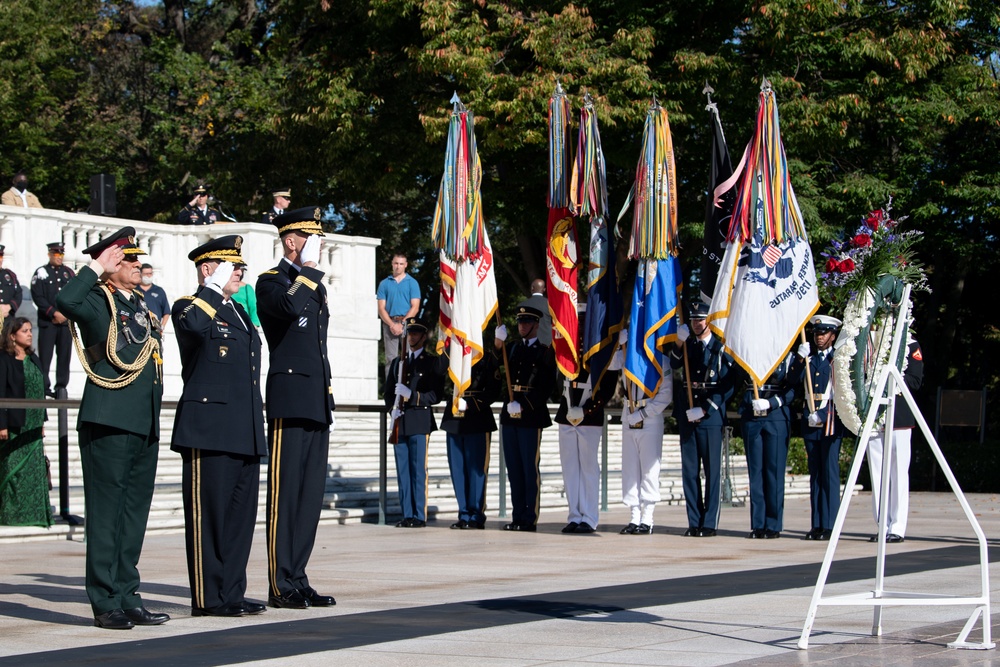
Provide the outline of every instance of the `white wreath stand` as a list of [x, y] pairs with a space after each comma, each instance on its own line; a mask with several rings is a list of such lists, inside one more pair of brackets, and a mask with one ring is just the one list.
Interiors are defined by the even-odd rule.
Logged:
[[[807, 649], [818, 606], [871, 606], [874, 610], [872, 636], [882, 635], [881, 616], [883, 606], [971, 605], [975, 608], [955, 642], [948, 643], [949, 648], [976, 649], [993, 649], [996, 645], [991, 640], [990, 594], [986, 538], [923, 416], [919, 410], [895, 363], [887, 363], [879, 376], [874, 395], [883, 398], [871, 401], [845, 489], [853, 489], [866, 452], [880, 406], [886, 405], [885, 432], [892, 434], [897, 384], [910, 408], [976, 535], [979, 543], [981, 592], [978, 596], [893, 592], [884, 590], [887, 522], [888, 511], [879, 511], [879, 518], [875, 586], [873, 591], [825, 597], [823, 593], [832, 561], [846, 517], [851, 497], [851, 493], [844, 493], [798, 644], [798, 648]], [[893, 450], [888, 437], [884, 440], [879, 507], [888, 507], [889, 468]], [[897, 360], [906, 324], [902, 318], [896, 320], [889, 360]], [[966, 641], [980, 616], [982, 620], [982, 643]], [[906, 313], [909, 305], [910, 286], [906, 285], [899, 312]]]

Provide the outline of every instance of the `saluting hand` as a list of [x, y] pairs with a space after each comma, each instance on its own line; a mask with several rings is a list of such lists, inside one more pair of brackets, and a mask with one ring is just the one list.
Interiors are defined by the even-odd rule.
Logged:
[[104, 276], [114, 274], [120, 267], [125, 256], [122, 250], [119, 246], [111, 245], [103, 250], [96, 259], [92, 260], [89, 267], [96, 272], [99, 276]]

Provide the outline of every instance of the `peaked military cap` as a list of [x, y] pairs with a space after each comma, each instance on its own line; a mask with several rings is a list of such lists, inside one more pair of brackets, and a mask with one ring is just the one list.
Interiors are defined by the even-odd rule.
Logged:
[[518, 307], [516, 315], [517, 322], [523, 322], [521, 321], [530, 322], [532, 321], [537, 322], [542, 318], [542, 312], [539, 310], [530, 306], [523, 305]]
[[324, 236], [321, 224], [321, 208], [317, 206], [308, 206], [288, 211], [281, 216], [276, 216], [272, 222], [278, 229], [279, 235], [298, 231], [307, 234]]
[[48, 252], [53, 253], [65, 254], [65, 247], [63, 241], [58, 241], [47, 244]]
[[842, 326], [841, 320], [827, 315], [816, 315], [811, 320], [814, 332], [824, 332], [835, 331]]
[[708, 315], [709, 306], [700, 300], [693, 303], [690, 307], [688, 316], [690, 320], [699, 319], [706, 319]]
[[195, 195], [208, 195], [208, 190], [207, 186], [203, 185], [198, 185], [193, 189], [192, 194]]
[[411, 317], [406, 319], [405, 324], [406, 333], [415, 332], [427, 333], [429, 330], [427, 325], [417, 317]]
[[291, 197], [291, 192], [289, 187], [282, 187], [274, 189], [271, 194], [274, 198], [280, 196], [290, 199]]
[[227, 235], [209, 241], [197, 247], [189, 253], [188, 258], [197, 265], [203, 262], [213, 260], [230, 262], [236, 265], [247, 265], [240, 253], [243, 240], [242, 236], [236, 235]]
[[83, 252], [93, 258], [97, 258], [105, 249], [111, 246], [117, 246], [127, 255], [147, 255], [136, 243], [135, 238], [135, 230], [132, 226], [127, 226], [108, 236], [97, 243], [83, 250]]

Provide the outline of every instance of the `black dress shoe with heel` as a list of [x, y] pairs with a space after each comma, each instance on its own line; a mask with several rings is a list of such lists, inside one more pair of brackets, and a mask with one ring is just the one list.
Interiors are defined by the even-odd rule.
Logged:
[[690, 537], [700, 537], [700, 529], [696, 527], [689, 527], [683, 534], [683, 536]]
[[212, 607], [202, 608], [192, 607], [192, 617], [203, 617], [207, 616], [214, 617], [239, 617], [247, 614], [242, 602], [229, 603]]
[[247, 600], [243, 600], [241, 605], [246, 615], [257, 615], [265, 612], [267, 608], [264, 604], [257, 602]]
[[334, 597], [321, 595], [311, 588], [305, 588], [298, 591], [304, 599], [305, 599], [309, 602], [310, 606], [319, 607], [326, 607], [335, 606], [336, 604]]
[[460, 520], [450, 525], [450, 529], [457, 529], [464, 530], [469, 528], [470, 524], [466, 520], [460, 519]]
[[712, 528], [700, 528], [698, 536], [701, 537], [713, 537], [717, 535], [717, 530]]
[[635, 534], [640, 535], [645, 535], [652, 534], [653, 530], [653, 526], [643, 523], [642, 523], [636, 528]]
[[153, 613], [142, 607], [127, 609], [123, 610], [124, 615], [135, 625], [149, 626], [162, 624], [170, 620], [170, 616], [165, 613]]
[[268, 597], [268, 606], [279, 608], [304, 609], [310, 607], [310, 603], [297, 589], [276, 596], [272, 595]]
[[578, 522], [569, 522], [566, 526], [561, 529], [561, 533], [575, 533], [580, 525]]
[[575, 532], [581, 534], [588, 534], [596, 532], [596, 529], [586, 522], [582, 522], [578, 524]]
[[636, 523], [630, 523], [618, 532], [623, 535], [628, 534], [635, 534], [639, 527]]
[[95, 627], [106, 629], [124, 630], [133, 628], [135, 624], [125, 615], [124, 610], [117, 609], [95, 616], [94, 623]]

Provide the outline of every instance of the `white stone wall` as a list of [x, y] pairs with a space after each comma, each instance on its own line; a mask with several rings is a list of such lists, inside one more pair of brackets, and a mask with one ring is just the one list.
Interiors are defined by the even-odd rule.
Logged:
[[[154, 266], [154, 283], [165, 289], [170, 300], [193, 293], [197, 283], [194, 267], [187, 257], [190, 251], [211, 238], [238, 233], [244, 237], [242, 254], [248, 263], [247, 282], [254, 284], [258, 274], [275, 266], [282, 253], [274, 226], [255, 223], [227, 223], [210, 226], [185, 226], [146, 222], [44, 209], [28, 209], [0, 206], [0, 244], [6, 245], [4, 267], [14, 270], [23, 286], [28, 286], [35, 270], [47, 262], [47, 243], [62, 240], [66, 247], [65, 265], [77, 270], [91, 261], [82, 251], [103, 236], [124, 226], [132, 226], [136, 229], [139, 245], [150, 254], [142, 259]], [[378, 276], [375, 264], [375, 249], [380, 243], [379, 239], [331, 234], [327, 236], [319, 268], [324, 270], [331, 314], [329, 342], [335, 400], [347, 404], [377, 401], [378, 344], [380, 331], [375, 294]], [[179, 399], [182, 387], [179, 356], [171, 325], [164, 334], [165, 399]], [[74, 352], [69, 393], [72, 398], [81, 396], [85, 375]]]

